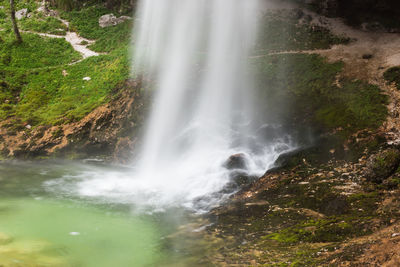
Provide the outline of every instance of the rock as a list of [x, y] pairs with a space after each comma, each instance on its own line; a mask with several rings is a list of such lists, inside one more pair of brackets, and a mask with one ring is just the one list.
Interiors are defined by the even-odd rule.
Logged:
[[224, 167], [230, 170], [237, 169], [242, 170], [246, 169], [246, 159], [244, 154], [243, 153], [239, 153], [237, 154], [231, 155], [227, 161], [223, 164]]
[[304, 16], [304, 12], [300, 9], [296, 9], [295, 11], [294, 9], [294, 16], [296, 19], [300, 19]]
[[114, 159], [120, 161], [118, 162], [128, 163], [129, 161], [132, 157], [132, 152], [134, 148], [135, 142], [129, 138], [128, 137], [124, 137], [119, 139], [116, 144], [115, 147], [114, 156], [113, 154]]
[[111, 14], [107, 14], [102, 16], [99, 18], [99, 26], [103, 28], [117, 25], [124, 22], [124, 21], [129, 20], [132, 18], [128, 16], [122, 16], [118, 18], [115, 15]]
[[386, 32], [388, 31], [381, 23], [377, 22], [366, 22], [361, 24], [361, 28], [365, 31], [382, 32]]
[[395, 173], [400, 164], [400, 151], [396, 149], [391, 148], [380, 152], [370, 157], [367, 163], [367, 169], [365, 173], [367, 180], [378, 183], [381, 183]]
[[364, 59], [368, 60], [373, 58], [373, 55], [371, 54], [363, 54], [362, 57], [362, 59]]
[[37, 7], [37, 12], [46, 13], [47, 13], [48, 10], [47, 9], [43, 4], [42, 7], [41, 5], [38, 9]]
[[327, 215], [340, 215], [345, 213], [348, 212], [350, 206], [347, 200], [347, 198], [341, 195], [336, 195], [332, 194], [327, 196], [323, 199], [323, 205], [321, 208], [321, 212]]
[[28, 9], [27, 8], [23, 8], [25, 9], [22, 9], [16, 12], [15, 15], [16, 19], [20, 20], [27, 17], [28, 13]]

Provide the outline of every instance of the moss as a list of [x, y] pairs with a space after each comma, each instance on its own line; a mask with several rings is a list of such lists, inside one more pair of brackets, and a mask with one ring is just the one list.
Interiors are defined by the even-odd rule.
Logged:
[[[305, 122], [317, 128], [325, 131], [340, 128], [345, 137], [359, 130], [368, 128], [375, 129], [382, 124], [387, 115], [387, 98], [378, 87], [363, 82], [344, 79], [337, 80], [343, 66], [341, 62], [333, 63], [327, 63], [324, 58], [317, 55], [293, 54], [291, 55], [277, 55], [260, 58], [254, 60], [257, 74], [256, 78], [260, 91], [259, 99], [265, 103], [266, 108], [265, 113], [274, 114], [277, 120], [286, 121], [290, 124], [304, 125]], [[282, 106], [289, 108], [282, 110]]]
[[396, 87], [400, 90], [400, 67], [394, 67], [390, 68], [384, 72], [384, 78], [387, 82], [391, 83], [395, 83]]
[[396, 149], [389, 149], [379, 153], [374, 157], [372, 162], [372, 166], [370, 166], [370, 172], [367, 178], [372, 181], [380, 183], [396, 172], [399, 166], [400, 162], [400, 151]]
[[285, 244], [293, 244], [301, 242], [319, 243], [334, 242], [339, 242], [351, 237], [365, 235], [371, 232], [360, 230], [361, 226], [365, 221], [355, 217], [348, 217], [338, 217], [316, 220], [309, 220], [298, 224], [292, 227], [287, 228], [277, 233], [275, 233], [265, 236], [264, 239], [273, 240]]

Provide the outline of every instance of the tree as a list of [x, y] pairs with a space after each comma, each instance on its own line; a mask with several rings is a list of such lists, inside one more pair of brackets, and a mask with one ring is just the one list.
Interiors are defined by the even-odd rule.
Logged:
[[10, 0], [10, 6], [11, 20], [13, 25], [13, 29], [17, 40], [17, 43], [22, 43], [22, 38], [18, 28], [15, 16], [15, 13], [14, 0]]

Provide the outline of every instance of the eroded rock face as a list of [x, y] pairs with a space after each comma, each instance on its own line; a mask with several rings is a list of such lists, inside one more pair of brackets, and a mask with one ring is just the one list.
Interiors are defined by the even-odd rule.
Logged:
[[135, 143], [135, 133], [141, 125], [144, 115], [144, 98], [140, 93], [141, 84], [134, 81], [128, 81], [123, 87], [120, 92], [119, 97], [107, 104], [97, 108], [81, 120], [77, 122], [63, 125], [50, 127], [40, 126], [33, 129], [29, 129], [23, 127], [12, 132], [6, 127], [4, 123], [0, 125], [0, 151], [4, 158], [30, 158], [51, 156], [83, 158], [93, 156], [103, 156], [116, 161], [123, 162], [127, 161], [130, 157]]
[[99, 26], [103, 28], [117, 25], [124, 22], [124, 21], [129, 20], [132, 18], [128, 16], [122, 16], [117, 18], [114, 14], [107, 14], [102, 16], [99, 19]]

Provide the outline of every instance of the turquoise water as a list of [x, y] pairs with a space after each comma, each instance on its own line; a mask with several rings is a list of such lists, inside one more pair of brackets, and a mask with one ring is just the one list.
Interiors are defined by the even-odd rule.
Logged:
[[[204, 255], [193, 255], [200, 252], [191, 252], [182, 247], [181, 242], [188, 249], [187, 239], [183, 242], [182, 237], [170, 238], [186, 223], [191, 221], [176, 211], [166, 211], [160, 214], [137, 213], [130, 205], [119, 205], [95, 202], [88, 199], [68, 197], [45, 190], [44, 183], [61, 177], [73, 171], [78, 172], [80, 168], [72, 164], [58, 163], [1, 163], [0, 168], [0, 266], [70, 266], [95, 267], [156, 266], [194, 266], [195, 259], [190, 265], [185, 257], [189, 254], [191, 259], [204, 257]], [[199, 240], [192, 239], [193, 244]]]

